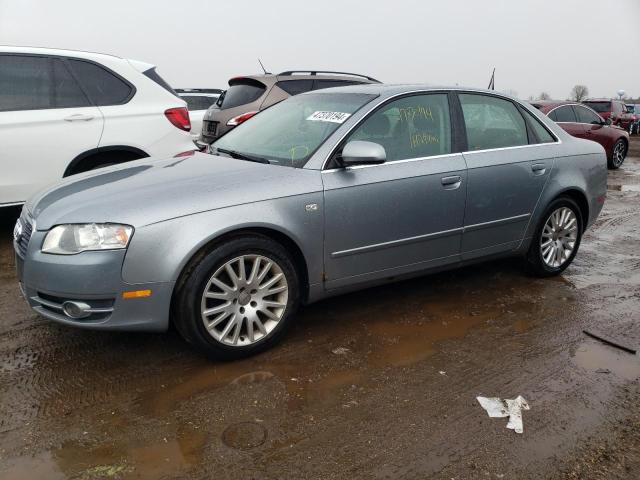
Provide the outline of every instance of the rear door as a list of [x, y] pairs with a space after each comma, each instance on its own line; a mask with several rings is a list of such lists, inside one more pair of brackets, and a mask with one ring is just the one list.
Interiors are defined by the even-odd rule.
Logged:
[[326, 285], [327, 289], [379, 279], [458, 261], [464, 213], [466, 181], [466, 165], [461, 154], [453, 152], [451, 119], [447, 93], [429, 93], [402, 97], [379, 108], [351, 133], [345, 141], [360, 140], [378, 143], [386, 149], [387, 161], [383, 164], [330, 169], [322, 172], [325, 191], [325, 261]]
[[38, 55], [0, 54], [0, 204], [22, 202], [43, 186], [61, 179], [66, 168], [77, 155], [98, 146], [103, 127], [103, 118], [99, 109], [92, 105], [70, 71], [64, 59]]
[[[468, 168], [467, 197], [462, 244], [462, 259], [474, 258], [515, 249], [520, 243], [553, 166], [553, 151], [544, 145], [534, 145], [554, 140], [550, 133], [529, 113], [525, 118], [517, 105], [510, 100], [486, 94], [460, 93], [459, 97], [463, 115], [468, 145], [464, 155]], [[537, 122], [538, 134], [526, 124], [531, 121]]]

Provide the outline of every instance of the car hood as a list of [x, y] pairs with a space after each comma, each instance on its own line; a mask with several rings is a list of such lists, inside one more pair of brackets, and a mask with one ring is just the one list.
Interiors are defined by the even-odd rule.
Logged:
[[138, 227], [190, 214], [247, 203], [319, 191], [323, 188], [319, 171], [258, 163], [199, 153], [188, 157], [159, 160], [144, 159], [128, 163], [122, 166], [111, 167], [73, 176], [39, 193], [27, 202], [27, 209], [35, 219], [38, 230], [47, 230], [56, 224], [100, 222], [122, 223]]

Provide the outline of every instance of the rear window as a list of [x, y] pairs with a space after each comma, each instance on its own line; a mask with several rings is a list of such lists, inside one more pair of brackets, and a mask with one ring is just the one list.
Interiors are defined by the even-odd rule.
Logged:
[[154, 67], [142, 73], [146, 76], [166, 90], [173, 94], [177, 96], [176, 92], [173, 89], [163, 78], [159, 75]]
[[242, 79], [233, 80], [229, 82], [230, 86], [218, 103], [218, 106], [223, 109], [228, 109], [254, 102], [262, 96], [266, 90], [266, 86], [257, 80], [244, 78]]
[[69, 59], [69, 64], [77, 77], [95, 105], [102, 106], [123, 104], [129, 100], [133, 92], [133, 88], [127, 83], [115, 75], [104, 68], [95, 64], [86, 61]]
[[607, 112], [611, 112], [612, 108], [611, 102], [582, 102], [587, 105], [597, 112], [600, 113]]
[[206, 110], [213, 104], [218, 100], [218, 96], [194, 95], [178, 95], [187, 102], [188, 109], [191, 111]]

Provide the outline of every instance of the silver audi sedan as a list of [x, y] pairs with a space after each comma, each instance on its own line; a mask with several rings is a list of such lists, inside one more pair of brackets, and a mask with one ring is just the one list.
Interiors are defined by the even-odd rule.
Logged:
[[267, 109], [214, 142], [211, 153], [161, 160], [145, 159], [72, 177], [35, 196], [26, 204], [14, 232], [18, 277], [27, 302], [36, 312], [56, 322], [86, 329], [164, 331], [172, 322], [187, 341], [216, 358], [237, 358], [264, 350], [277, 343], [294, 320], [297, 307], [337, 294], [496, 257], [520, 256], [533, 275], [559, 275], [575, 258], [582, 236], [601, 211], [606, 194], [607, 160], [601, 145], [572, 137], [529, 105], [493, 91], [419, 86], [368, 85], [336, 88], [294, 96]]

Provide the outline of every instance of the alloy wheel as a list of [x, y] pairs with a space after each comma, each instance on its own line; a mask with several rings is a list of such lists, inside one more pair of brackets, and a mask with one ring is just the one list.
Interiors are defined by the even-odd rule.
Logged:
[[205, 327], [211, 336], [219, 342], [229, 346], [245, 346], [253, 344], [263, 339], [273, 331], [283, 317], [288, 299], [289, 288], [285, 274], [276, 261], [263, 255], [251, 254], [239, 256], [228, 261], [216, 270], [209, 280], [202, 295], [201, 304], [201, 317]]
[[619, 167], [623, 162], [625, 158], [625, 146], [623, 141], [618, 141], [615, 145], [613, 153], [613, 162], [616, 167]]
[[548, 267], [555, 268], [561, 267], [571, 256], [575, 248], [578, 235], [578, 220], [574, 211], [567, 207], [562, 207], [552, 212], [545, 223], [541, 236], [540, 243], [540, 251], [544, 262]]

